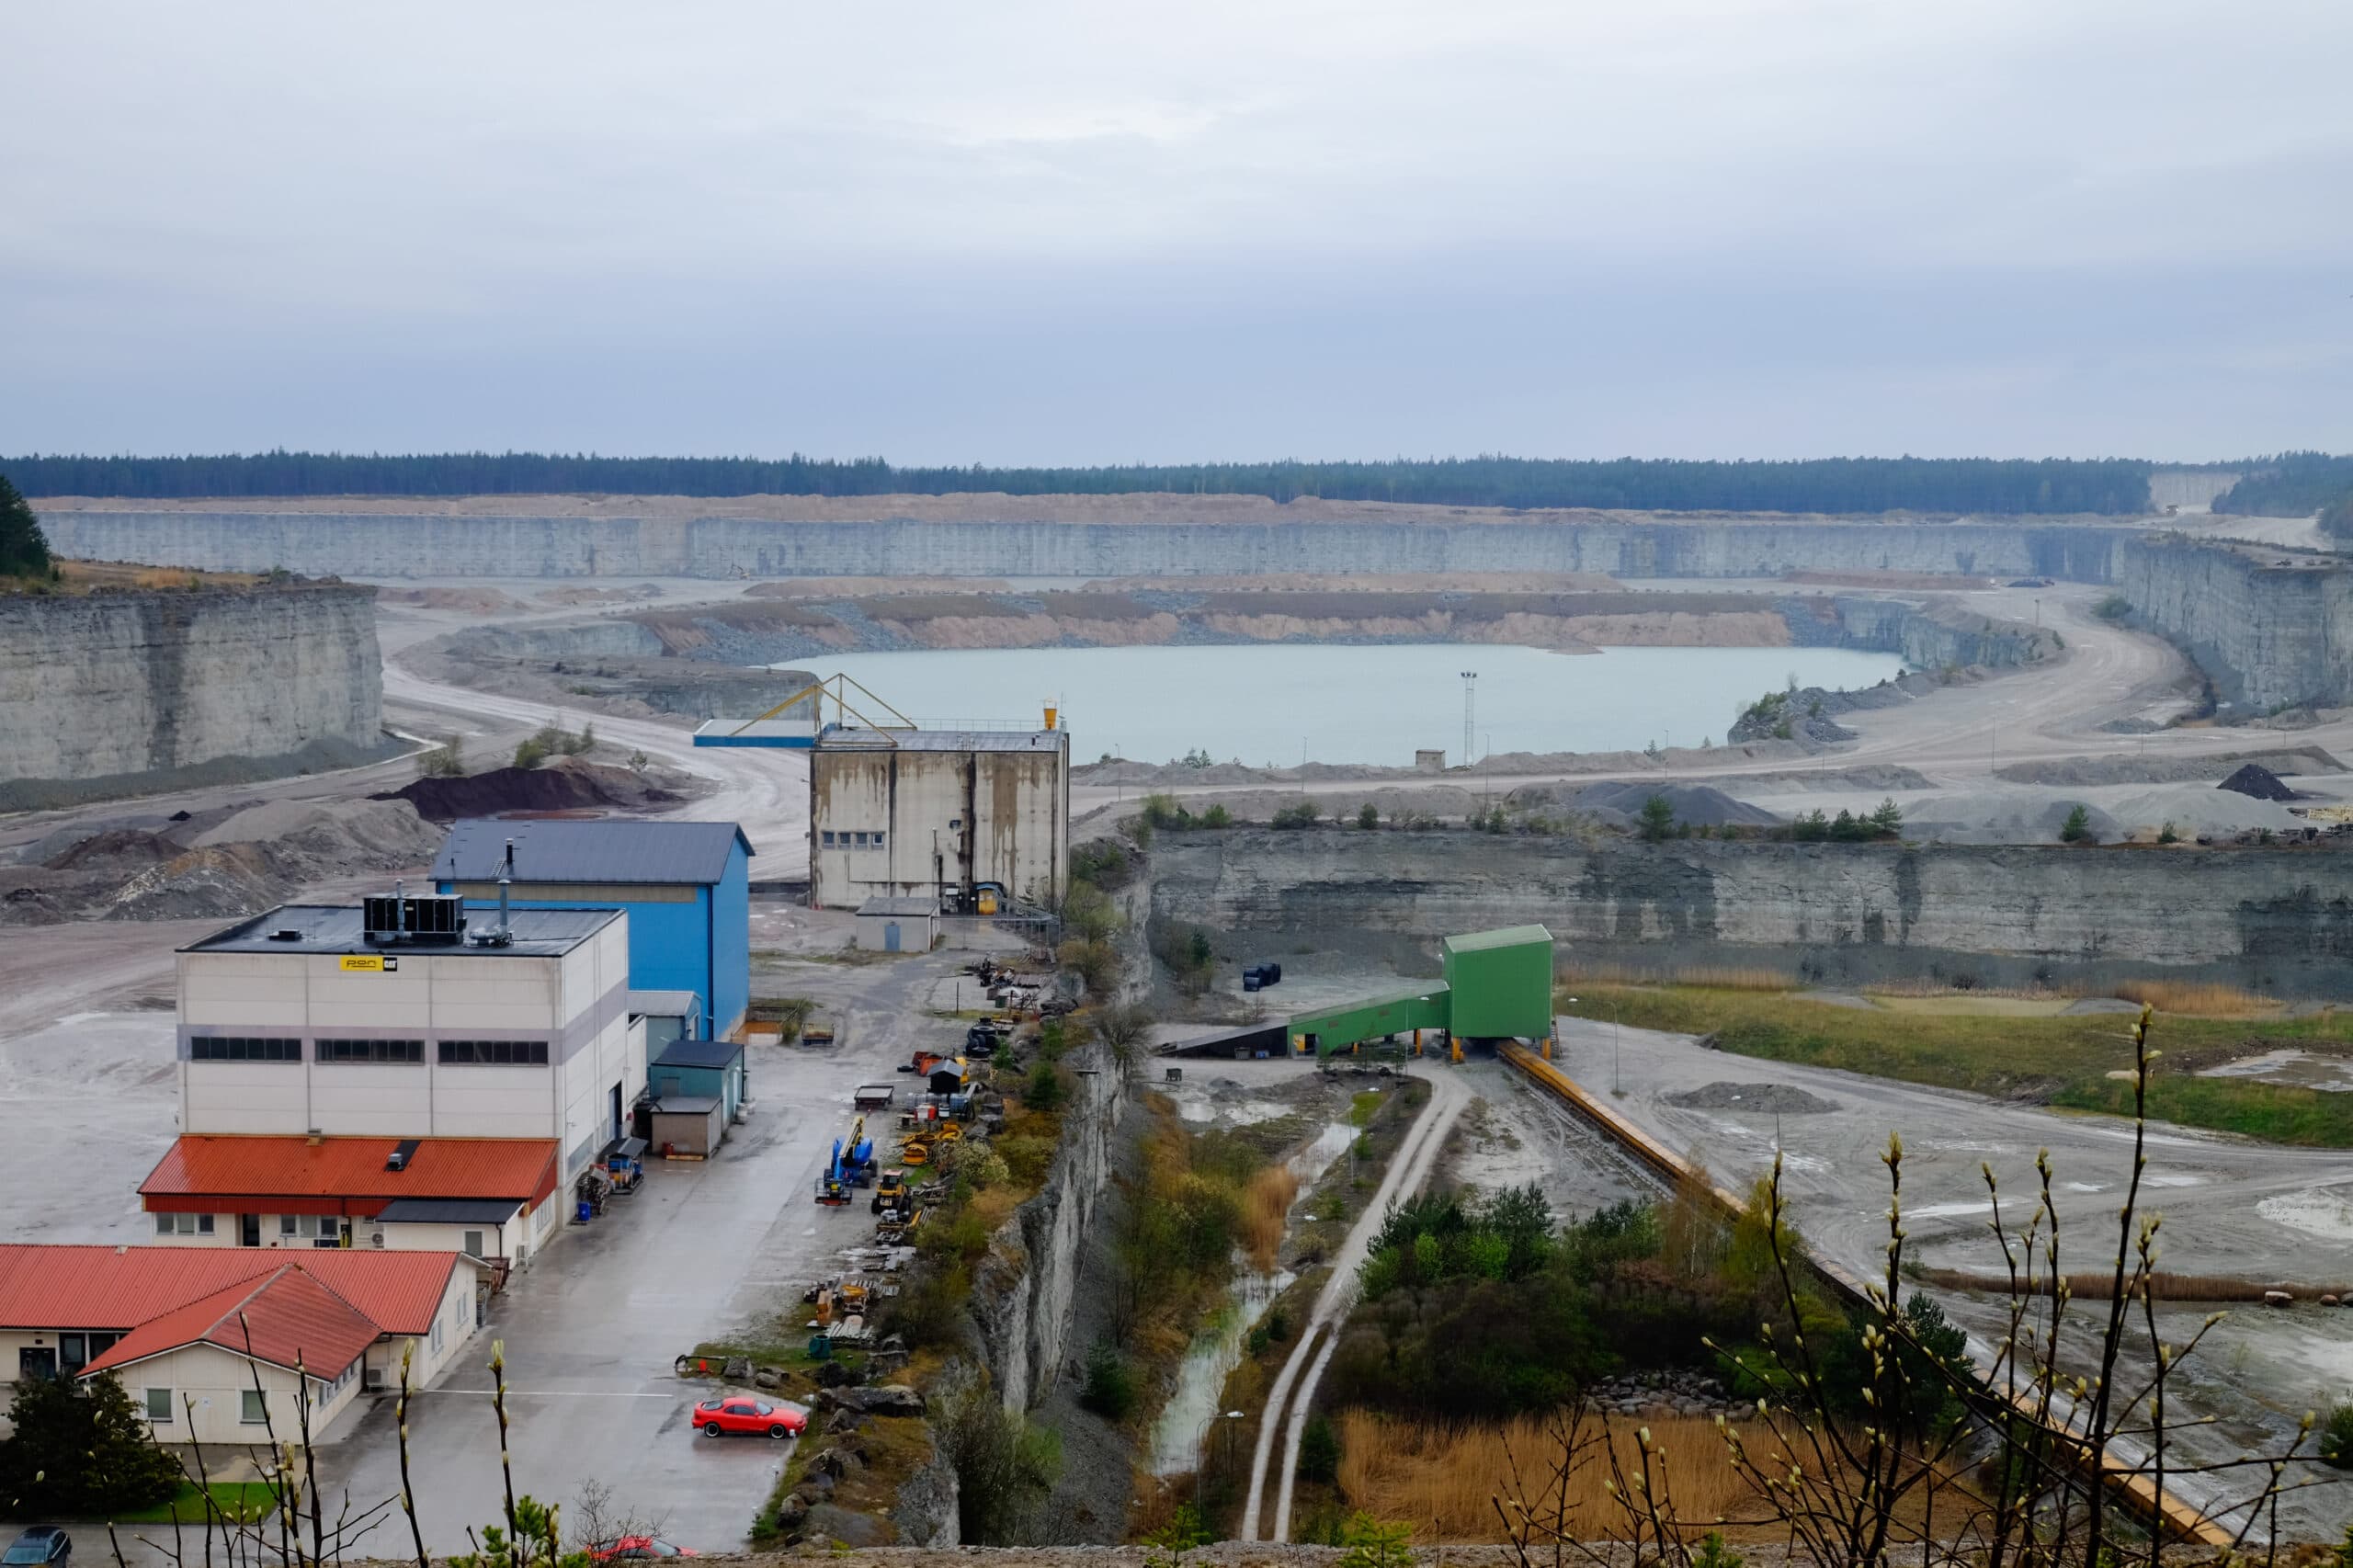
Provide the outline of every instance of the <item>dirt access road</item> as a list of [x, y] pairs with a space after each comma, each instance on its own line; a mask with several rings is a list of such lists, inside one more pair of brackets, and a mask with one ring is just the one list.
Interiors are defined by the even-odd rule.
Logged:
[[1434, 1069], [1415, 1074], [1430, 1085], [1431, 1094], [1364, 1212], [1333, 1258], [1330, 1277], [1313, 1304], [1307, 1326], [1279, 1373], [1261, 1416], [1240, 1539], [1256, 1540], [1278, 1428], [1284, 1432], [1277, 1495], [1268, 1540], [1286, 1541], [1299, 1450], [1317, 1385], [1337, 1342], [1339, 1328], [1357, 1296], [1358, 1271], [1385, 1221], [1390, 1205], [1418, 1191], [1427, 1178], [1453, 1125], [1471, 1102], [1472, 1093], [1461, 1075]]

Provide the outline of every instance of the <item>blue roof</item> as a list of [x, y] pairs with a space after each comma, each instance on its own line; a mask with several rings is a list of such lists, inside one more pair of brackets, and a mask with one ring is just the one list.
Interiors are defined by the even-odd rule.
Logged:
[[496, 881], [507, 840], [515, 844], [515, 881], [523, 883], [575, 882], [588, 883], [714, 884], [722, 880], [732, 849], [740, 844], [748, 858], [755, 851], [733, 822], [686, 822], [657, 820], [526, 821], [475, 819], [455, 822], [433, 865], [432, 875], [438, 881], [482, 882]]

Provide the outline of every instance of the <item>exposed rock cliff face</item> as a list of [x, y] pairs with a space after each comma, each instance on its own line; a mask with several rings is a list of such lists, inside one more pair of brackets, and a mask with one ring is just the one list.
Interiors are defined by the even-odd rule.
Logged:
[[2131, 541], [2120, 551], [2117, 586], [2142, 622], [2176, 641], [2211, 678], [2223, 699], [2257, 710], [2310, 702], [2335, 706], [2353, 702], [2353, 575], [2345, 558], [2163, 535]]
[[48, 508], [40, 516], [55, 548], [83, 557], [227, 570], [287, 569], [366, 577], [661, 575], [1089, 577], [1290, 573], [1601, 573], [1621, 577], [1753, 577], [1800, 570], [2041, 575], [2107, 582], [2114, 545], [2132, 529], [2105, 523], [1715, 520], [1658, 521], [1601, 514], [1478, 514], [1404, 519], [1328, 503], [1302, 508], [1293, 521], [1277, 506], [1217, 522], [1118, 521], [1122, 497], [1096, 500], [1086, 521], [1056, 515], [1069, 497], [1005, 498], [995, 520], [833, 519], [817, 501], [793, 519], [794, 498], [768, 498], [788, 513], [777, 518], [716, 515], [482, 516], [373, 511], [362, 517], [331, 512]]
[[1076, 1087], [1063, 1112], [1063, 1137], [1041, 1192], [1022, 1205], [998, 1234], [976, 1276], [970, 1310], [993, 1384], [1010, 1409], [1027, 1409], [1040, 1399], [1066, 1358], [1065, 1339], [1072, 1321], [1084, 1240], [1111, 1177], [1114, 1141], [1125, 1107], [1122, 1076], [1107, 1048], [1088, 1046], [1071, 1058]]
[[104, 592], [84, 597], [14, 597], [0, 600], [0, 780], [90, 780], [178, 772], [227, 757], [276, 758], [324, 747], [372, 752], [381, 742], [381, 677], [371, 587], [317, 585], [246, 590]]
[[2155, 972], [2249, 984], [2276, 994], [2333, 992], [2353, 950], [2353, 857], [2327, 848], [2142, 849], [1804, 845], [1703, 841], [1613, 842], [1588, 849], [1573, 841], [1466, 834], [1251, 830], [1159, 835], [1153, 853], [1152, 918], [1196, 924], [1222, 934], [1269, 932], [1428, 971], [1434, 938], [1466, 930], [1541, 921], [1575, 954], [1661, 968], [1691, 963], [1770, 963], [1836, 983], [1933, 973], [1965, 973], [1984, 983], [2025, 983], [2037, 979], [2110, 980]]

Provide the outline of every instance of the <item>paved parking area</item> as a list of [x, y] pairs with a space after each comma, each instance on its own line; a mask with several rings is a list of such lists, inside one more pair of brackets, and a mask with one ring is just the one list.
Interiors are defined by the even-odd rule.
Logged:
[[[714, 1159], [700, 1165], [652, 1163], [644, 1187], [543, 1255], [494, 1303], [487, 1329], [440, 1381], [412, 1402], [411, 1472], [431, 1551], [467, 1550], [466, 1529], [498, 1518], [504, 1488], [486, 1363], [494, 1339], [506, 1348], [511, 1456], [517, 1490], [569, 1505], [588, 1479], [612, 1487], [615, 1506], [642, 1517], [665, 1517], [666, 1538], [706, 1552], [738, 1547], [790, 1449], [764, 1438], [702, 1438], [688, 1427], [689, 1407], [713, 1386], [674, 1377], [673, 1358], [697, 1344], [765, 1319], [790, 1301], [841, 1248], [869, 1240], [871, 1221], [863, 1206], [821, 1210], [810, 1196], [831, 1140], [846, 1128], [857, 1083], [888, 1077], [914, 1046], [959, 1034], [961, 1026], [924, 1014], [933, 985], [972, 956], [960, 951], [866, 965], [822, 965], [828, 1002], [855, 1022], [835, 1051], [756, 1047], [750, 1065], [756, 1108]], [[321, 1450], [329, 1495], [365, 1503], [400, 1490], [392, 1399], [384, 1397]]]

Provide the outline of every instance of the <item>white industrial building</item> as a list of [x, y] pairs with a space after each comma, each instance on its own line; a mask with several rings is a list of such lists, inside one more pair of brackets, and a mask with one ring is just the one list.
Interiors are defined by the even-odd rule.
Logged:
[[[503, 941], [488, 941], [498, 917], [477, 912], [450, 938], [367, 929], [362, 906], [285, 906], [180, 949], [177, 964], [179, 1065], [184, 1134], [375, 1135], [405, 1138], [539, 1138], [558, 1140], [566, 1180], [622, 1131], [644, 1084], [643, 1045], [631, 1049], [627, 915], [617, 909], [514, 909]], [[456, 903], [437, 896], [402, 901], [412, 909]]]
[[456, 897], [370, 898], [360, 906], [286, 906], [181, 949], [177, 975], [181, 1136], [141, 1189], [160, 1240], [224, 1246], [446, 1248], [515, 1263], [552, 1239], [562, 1204], [552, 1200], [627, 1128], [647, 1083], [643, 1020], [631, 1011], [628, 917], [623, 910], [538, 908], [467, 912]]

